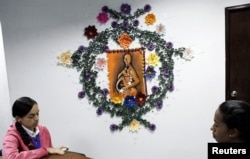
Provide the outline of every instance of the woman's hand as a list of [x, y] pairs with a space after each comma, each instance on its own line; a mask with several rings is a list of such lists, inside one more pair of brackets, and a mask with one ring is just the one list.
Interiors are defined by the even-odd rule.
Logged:
[[65, 153], [68, 149], [68, 147], [64, 146], [60, 146], [62, 147], [54, 148], [47, 148], [48, 153], [51, 154], [55, 154], [64, 155]]

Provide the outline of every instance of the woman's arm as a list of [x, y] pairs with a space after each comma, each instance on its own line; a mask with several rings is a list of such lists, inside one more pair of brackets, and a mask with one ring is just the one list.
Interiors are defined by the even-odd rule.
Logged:
[[[18, 137], [13, 134], [8, 134], [4, 137], [3, 146], [3, 150], [2, 148], [3, 154], [3, 158], [6, 159], [35, 159], [40, 158], [44, 156], [48, 155], [48, 152], [46, 148], [44, 147], [37, 149], [33, 150], [29, 150], [24, 144], [22, 141], [20, 142]], [[22, 148], [22, 152], [21, 150]]]

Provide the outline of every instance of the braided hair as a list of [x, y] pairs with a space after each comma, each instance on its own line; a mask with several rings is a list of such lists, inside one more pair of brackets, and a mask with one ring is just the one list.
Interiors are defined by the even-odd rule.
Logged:
[[[33, 105], [37, 104], [37, 102], [29, 97], [22, 97], [18, 99], [14, 102], [14, 103], [12, 107], [12, 115], [14, 118], [18, 116], [22, 118], [23, 117], [29, 113], [33, 106]], [[33, 145], [29, 135], [27, 133], [22, 126], [17, 120], [15, 124], [17, 130], [20, 134], [21, 137], [25, 145], [31, 150], [35, 149], [35, 146]]]

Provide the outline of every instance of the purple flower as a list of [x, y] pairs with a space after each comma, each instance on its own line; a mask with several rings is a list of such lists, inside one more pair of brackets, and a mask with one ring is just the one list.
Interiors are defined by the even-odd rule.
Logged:
[[109, 91], [106, 87], [105, 89], [104, 87], [103, 92], [104, 95], [108, 95], [109, 93]]
[[85, 97], [85, 92], [84, 91], [80, 91], [79, 93], [78, 91], [78, 98], [82, 99], [83, 98]]
[[109, 9], [108, 6], [103, 6], [102, 9], [103, 12], [108, 12]]
[[130, 5], [126, 3], [127, 4], [122, 4], [120, 10], [121, 8], [121, 13], [129, 15], [127, 14], [130, 14], [131, 8], [131, 6]]
[[159, 91], [159, 87], [155, 86], [154, 85], [151, 89], [153, 93], [157, 93], [155, 92]]
[[78, 47], [78, 51], [81, 52], [81, 53], [85, 51], [85, 47], [82, 45]]
[[96, 111], [97, 115], [102, 115], [103, 114], [103, 110], [100, 108], [99, 107]]
[[136, 104], [136, 100], [134, 96], [126, 96], [124, 101], [124, 105], [129, 108], [135, 106]]
[[147, 47], [149, 51], [151, 51], [155, 49], [155, 45], [153, 43], [149, 43]]
[[109, 19], [108, 14], [106, 12], [103, 12], [99, 13], [97, 17], [96, 17], [99, 23], [101, 24], [105, 24]]
[[129, 25], [128, 21], [124, 21], [122, 24], [122, 28], [125, 29], [126, 29], [130, 26]]
[[136, 28], [139, 24], [139, 21], [138, 20], [134, 20], [133, 23], [133, 24]]
[[155, 124], [151, 124], [150, 123], [149, 128], [151, 131], [155, 131], [156, 127], [156, 125]]
[[92, 75], [88, 72], [86, 72], [85, 75], [85, 79], [89, 79], [91, 76]]
[[118, 128], [119, 127], [115, 124], [111, 124], [110, 127], [111, 132], [112, 131], [116, 131]]
[[171, 42], [167, 42], [166, 47], [169, 49], [173, 48], [173, 43]]
[[112, 28], [117, 28], [118, 27], [118, 23], [115, 21], [114, 20], [111, 24]]
[[107, 46], [104, 46], [104, 50], [105, 52], [109, 51], [109, 46], [105, 45]]
[[170, 72], [168, 69], [164, 69], [162, 73], [165, 77], [168, 77]]
[[173, 83], [171, 83], [168, 88], [170, 92], [173, 92], [174, 91], [174, 87]]
[[144, 7], [144, 11], [147, 12], [151, 11], [151, 6], [148, 4], [147, 3]]
[[163, 102], [162, 101], [158, 101], [156, 104], [156, 108], [158, 109], [162, 109], [163, 105]]
[[148, 66], [145, 72], [145, 76], [147, 80], [152, 80], [156, 75], [156, 70], [155, 72], [154, 67], [150, 66]]

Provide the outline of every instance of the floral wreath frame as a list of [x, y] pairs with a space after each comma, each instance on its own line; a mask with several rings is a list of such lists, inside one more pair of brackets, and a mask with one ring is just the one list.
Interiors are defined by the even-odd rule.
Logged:
[[[150, 11], [151, 11], [151, 6], [147, 3], [144, 8], [138, 9], [133, 14], [130, 14], [131, 8], [130, 4], [122, 4], [120, 13], [115, 10], [111, 9], [106, 6], [102, 6], [102, 11], [97, 18], [99, 22], [103, 24], [107, 22], [110, 18], [114, 19], [110, 27], [98, 33], [95, 26], [88, 26], [85, 30], [84, 35], [91, 40], [88, 47], [81, 45], [70, 57], [70, 65], [75, 68], [80, 72], [80, 82], [82, 85], [82, 90], [78, 92], [78, 97], [83, 99], [86, 95], [92, 105], [97, 108], [96, 112], [99, 116], [106, 112], [112, 117], [119, 117], [123, 120], [118, 124], [110, 124], [110, 130], [113, 131], [121, 130], [128, 125], [132, 131], [137, 131], [141, 124], [142, 125], [152, 131], [156, 130], [156, 125], [143, 118], [143, 116], [154, 109], [161, 109], [163, 105], [163, 101], [166, 96], [167, 92], [172, 92], [174, 89], [174, 61], [173, 57], [176, 56], [185, 59], [183, 55], [185, 54], [186, 48], [183, 47], [179, 48], [174, 48], [172, 42], [168, 42], [163, 39], [163, 34], [146, 30], [139, 29], [139, 20], [136, 19]], [[112, 40], [119, 44], [119, 36], [124, 33], [129, 35], [131, 41], [138, 40], [141, 47], [150, 51], [154, 50], [158, 59], [161, 64], [159, 68], [158, 84], [151, 87], [152, 93], [145, 96], [141, 94], [135, 97], [127, 97], [121, 102], [116, 102], [108, 97], [109, 91], [107, 88], [102, 88], [95, 83], [98, 76], [98, 71], [92, 68], [96, 62], [96, 57], [100, 54], [107, 52], [113, 52], [109, 48], [108, 44], [109, 40]], [[153, 66], [148, 66], [145, 75], [148, 80], [157, 77], [147, 75], [156, 73]], [[154, 14], [148, 14], [145, 18], [146, 23], [149, 25], [153, 24], [155, 20]], [[127, 47], [123, 47], [122, 51], [129, 48]]]

